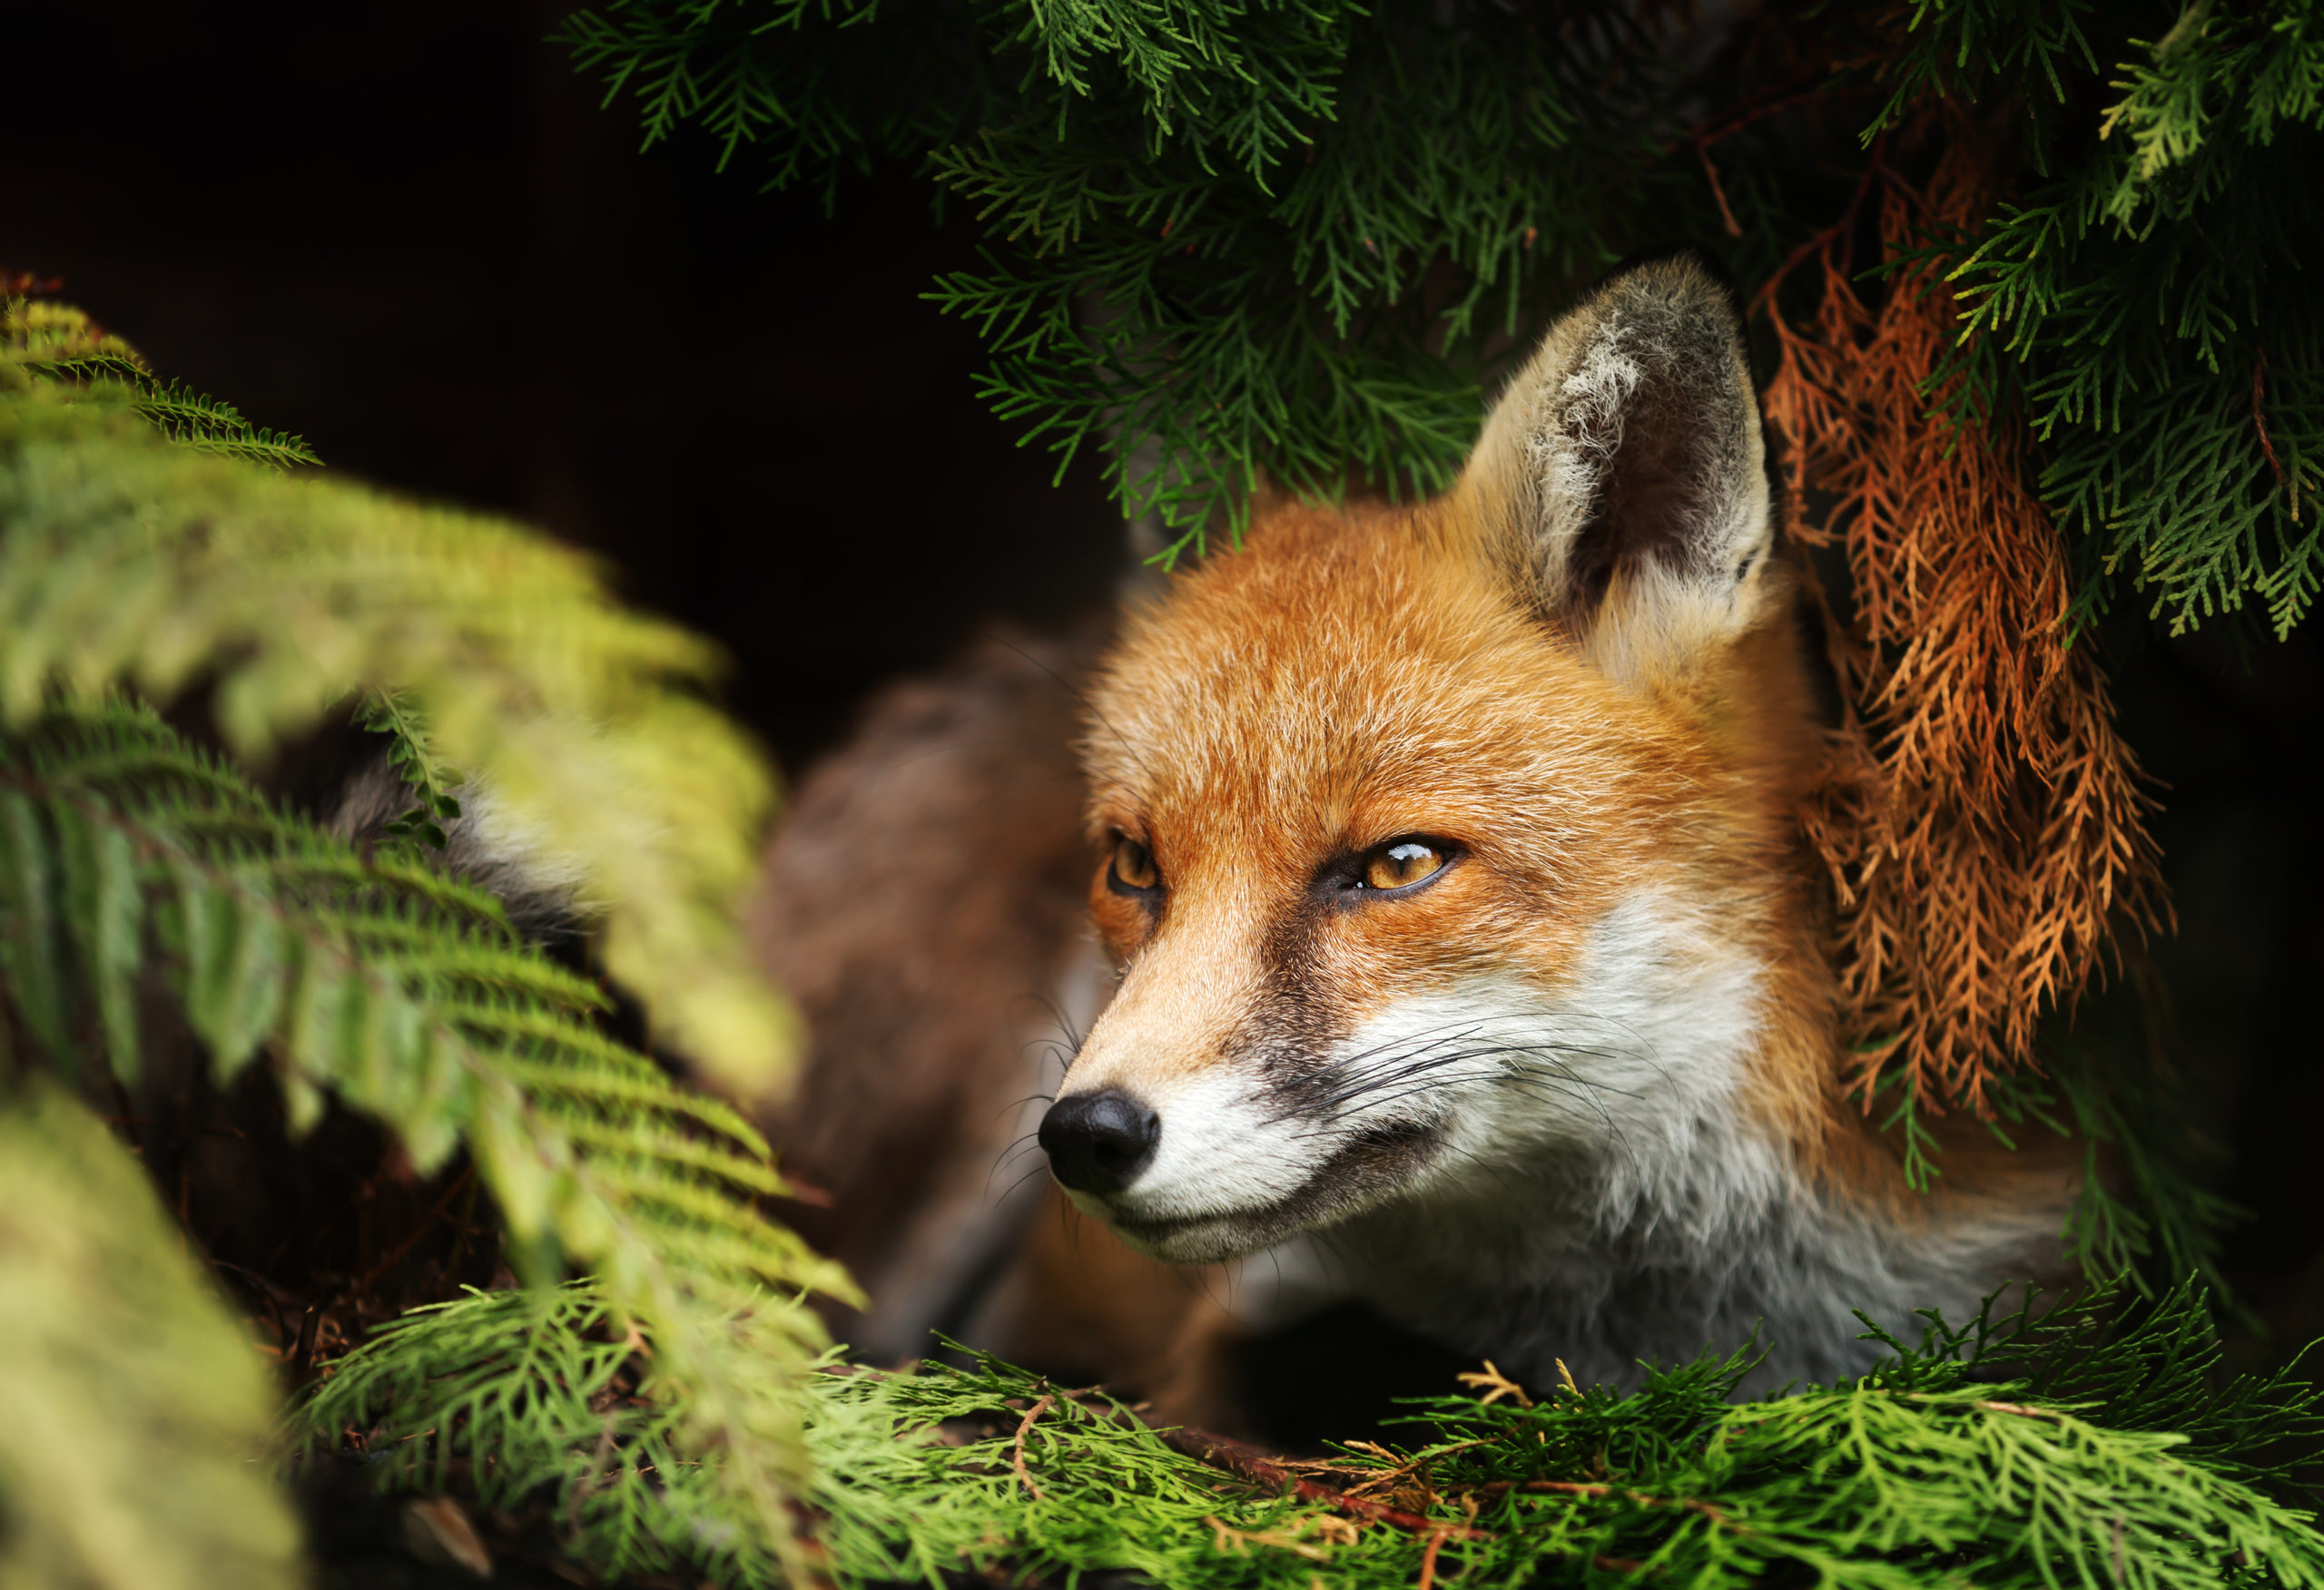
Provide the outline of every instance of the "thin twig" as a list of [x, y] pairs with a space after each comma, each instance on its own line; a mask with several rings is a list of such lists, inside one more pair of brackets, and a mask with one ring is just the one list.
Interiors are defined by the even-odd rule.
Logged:
[[1438, 1554], [1445, 1537], [1445, 1531], [1441, 1528], [1430, 1531], [1423, 1553], [1417, 1583], [1416, 1590], [1433, 1590]]
[[1046, 1393], [1029, 1408], [1019, 1425], [1012, 1446], [1012, 1471], [1028, 1491], [1036, 1500], [1044, 1499], [1043, 1494], [1030, 1475], [1025, 1460], [1025, 1446], [1028, 1434], [1038, 1418], [1054, 1404], [1054, 1397]]
[[2288, 476], [2273, 447], [2263, 412], [2264, 385], [2267, 359], [2263, 349], [2259, 352], [2252, 376], [2251, 403], [2253, 422], [2264, 454], [2280, 486], [2285, 486], [2289, 492], [2290, 516], [2296, 525], [2299, 519], [2299, 507], [2298, 480]]
[[1175, 1450], [1269, 1489], [1289, 1492], [1298, 1499], [1328, 1505], [1354, 1516], [1419, 1535], [1443, 1530], [1446, 1537], [1472, 1540], [1492, 1540], [1492, 1534], [1469, 1526], [1445, 1524], [1300, 1477], [1282, 1463], [1257, 1447], [1195, 1428], [1183, 1427], [1161, 1432], [1163, 1440]]
[[[1206, 1516], [1204, 1521], [1214, 1529], [1214, 1548], [1221, 1554], [1248, 1555], [1250, 1546], [1256, 1545], [1284, 1549], [1319, 1563], [1329, 1560], [1329, 1545], [1352, 1545], [1357, 1537], [1358, 1526], [1344, 1518], [1317, 1517], [1297, 1521], [1293, 1530], [1275, 1529], [1250, 1531], [1235, 1528], [1216, 1516]], [[1300, 1538], [1297, 1529], [1310, 1524], [1318, 1526], [1321, 1540], [1313, 1542]]]
[[1817, 233], [1792, 250], [1753, 296], [1749, 309], [1754, 315], [1765, 309], [1772, 317], [1775, 294], [1791, 272], [1811, 255], [1846, 239], [1855, 225], [1864, 202], [1877, 179], [1885, 175], [1886, 133], [1875, 139], [1864, 172], [1840, 219]]
[[303, 1312], [293, 1346], [292, 1358], [292, 1373], [295, 1379], [303, 1381], [310, 1364], [323, 1305], [320, 1302], [310, 1303]]
[[588, 1470], [571, 1492], [566, 1510], [566, 1528], [568, 1535], [576, 1533], [580, 1527], [582, 1509], [587, 1498], [598, 1487], [602, 1477], [606, 1471], [615, 1449], [615, 1418], [609, 1412], [603, 1417], [600, 1434]]
[[1709, 184], [1728, 234], [1732, 238], [1743, 237], [1743, 231], [1730, 206], [1715, 164], [1711, 157], [1709, 140], [1698, 140], [1695, 146], [1703, 171]]
[[1682, 142], [1693, 142], [1699, 147], [1720, 141], [1760, 119], [1795, 106], [1828, 97], [1832, 90], [1827, 81], [1829, 68], [1817, 65], [1781, 83], [1740, 101], [1714, 116], [1709, 117], [1661, 147], [1660, 152], [1667, 157]]
[[1689, 1510], [1721, 1523], [1732, 1523], [1730, 1516], [1717, 1506], [1691, 1498], [1664, 1498], [1601, 1483], [1533, 1480], [1530, 1481], [1496, 1481], [1474, 1487], [1473, 1495], [1499, 1495], [1512, 1491], [1534, 1494], [1558, 1494], [1595, 1497], [1620, 1496], [1642, 1506], [1658, 1507], [1673, 1507]]
[[2280, 486], [2285, 483], [2285, 475], [2271, 441], [2263, 414], [2264, 377], [2267, 367], [2265, 353], [2262, 349], [2259, 354], [2253, 369], [2251, 386], [2251, 407], [2254, 425], [2264, 453]]
[[2064, 1417], [2056, 1410], [2014, 1403], [1980, 1399], [1971, 1405], [1980, 1410], [2043, 1418], [2057, 1419]]
[[[1191, 1428], [1182, 1427], [1159, 1432], [1166, 1444], [1183, 1454], [1263, 1487], [1289, 1493], [1297, 1499], [1325, 1504], [1363, 1520], [1384, 1524], [1423, 1537], [1425, 1543], [1418, 1590], [1432, 1590], [1436, 1556], [1445, 1540], [1493, 1541], [1495, 1534], [1468, 1525], [1428, 1518], [1300, 1478], [1281, 1461], [1253, 1445]], [[1595, 1554], [1589, 1559], [1599, 1571], [1628, 1575], [1639, 1572], [1646, 1565], [1638, 1560]], [[1726, 1516], [1706, 1504], [1689, 1503], [1723, 1521]], [[1477, 1487], [1481, 1493], [1508, 1488], [1504, 1484]], [[1529, 1482], [1547, 1486], [1556, 1482]]]

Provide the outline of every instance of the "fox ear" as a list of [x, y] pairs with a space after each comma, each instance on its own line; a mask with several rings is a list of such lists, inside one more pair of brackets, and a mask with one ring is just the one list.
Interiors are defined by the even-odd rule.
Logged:
[[1490, 417], [1459, 488], [1496, 553], [1543, 612], [1564, 623], [1608, 671], [1626, 677], [1669, 670], [1754, 625], [1768, 599], [1767, 568], [1773, 531], [1760, 418], [1745, 358], [1740, 318], [1731, 294], [1702, 264], [1684, 255], [1638, 267], [1608, 280], [1551, 328], [1538, 353], [1512, 380]]

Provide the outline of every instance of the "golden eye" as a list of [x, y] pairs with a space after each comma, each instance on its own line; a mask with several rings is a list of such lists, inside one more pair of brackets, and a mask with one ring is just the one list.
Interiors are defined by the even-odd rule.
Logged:
[[1449, 859], [1435, 847], [1418, 839], [1401, 839], [1372, 851], [1364, 859], [1364, 887], [1375, 889], [1393, 889], [1420, 882], [1441, 869]]
[[1110, 866], [1112, 881], [1125, 889], [1135, 891], [1149, 891], [1159, 888], [1160, 880], [1148, 847], [1136, 840], [1122, 836], [1117, 842]]

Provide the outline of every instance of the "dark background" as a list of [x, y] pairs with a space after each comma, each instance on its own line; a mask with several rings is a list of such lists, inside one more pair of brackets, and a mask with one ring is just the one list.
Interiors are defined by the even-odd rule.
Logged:
[[[230, 399], [260, 424], [302, 433], [331, 466], [410, 492], [514, 512], [606, 555], [630, 597], [720, 637], [735, 659], [727, 698], [794, 772], [839, 735], [869, 688], [938, 661], [990, 616], [1051, 627], [1106, 597], [1121, 526], [1087, 465], [1052, 489], [1052, 460], [986, 414], [973, 395], [975, 336], [917, 299], [933, 274], [972, 256], [972, 228], [931, 221], [929, 186], [899, 170], [847, 185], [832, 221], [812, 197], [762, 195], [747, 152], [723, 176], [708, 146], [687, 137], [642, 155], [629, 108], [606, 110], [546, 38], [566, 8], [555, 0], [405, 0], [390, 5], [0, 3], [0, 265], [64, 278], [64, 294], [141, 348], [159, 369]], [[2256, 1216], [2230, 1242], [2230, 1271], [2285, 1343], [2324, 1330], [2318, 1175], [2324, 1085], [2312, 1004], [2324, 986], [2324, 849], [2317, 843], [2324, 677], [2314, 621], [2288, 646], [2218, 623], [2192, 640], [2142, 639], [2135, 623], [2111, 633], [2117, 700], [2132, 742], [2167, 786], [2160, 825], [2182, 932], [2155, 951], [2176, 1005], [2169, 1045], [2193, 1084], [2185, 1108], [2219, 1145], [2218, 1181]]]
[[939, 661], [988, 614], [1052, 624], [1105, 595], [1120, 526], [1089, 466], [1052, 490], [1053, 457], [1025, 447], [975, 399], [976, 336], [917, 299], [936, 271], [973, 258], [973, 229], [932, 221], [930, 187], [900, 170], [849, 185], [832, 222], [814, 196], [764, 196], [747, 153], [720, 175], [712, 146], [689, 137], [645, 155], [629, 107], [607, 110], [547, 38], [568, 8], [556, 0], [206, 1], [199, 4], [0, 4], [0, 265], [64, 278], [62, 295], [136, 345], [158, 369], [230, 400], [260, 425], [302, 434], [329, 466], [410, 492], [516, 513], [608, 556], [628, 596], [721, 637], [736, 661], [727, 699], [793, 768], [838, 732], [863, 690], [901, 668]]

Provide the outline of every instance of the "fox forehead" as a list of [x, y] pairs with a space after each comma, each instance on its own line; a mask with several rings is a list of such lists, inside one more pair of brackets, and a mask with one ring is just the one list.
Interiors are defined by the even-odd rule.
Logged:
[[1302, 880], [1329, 858], [1414, 831], [1457, 841], [1539, 884], [1575, 882], [1586, 852], [1593, 872], [1655, 847], [1701, 785], [1682, 726], [1655, 700], [1613, 685], [1428, 515], [1362, 509], [1343, 515], [1290, 506], [1261, 521], [1245, 549], [1177, 577], [1166, 601], [1136, 616], [1094, 691], [1084, 753], [1090, 777], [1092, 829], [1126, 832], [1152, 846], [1166, 875], [1190, 886], [1215, 869], [1275, 869]]

